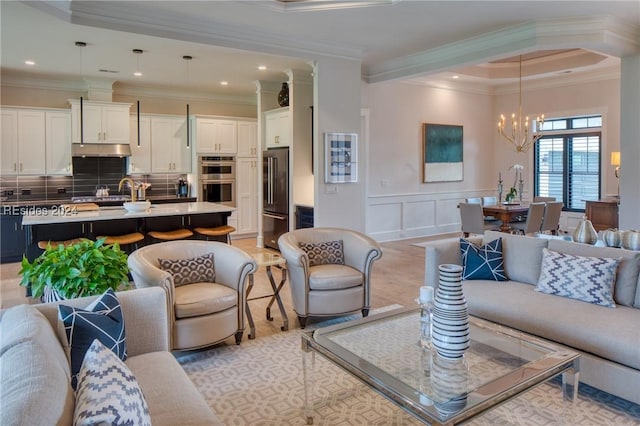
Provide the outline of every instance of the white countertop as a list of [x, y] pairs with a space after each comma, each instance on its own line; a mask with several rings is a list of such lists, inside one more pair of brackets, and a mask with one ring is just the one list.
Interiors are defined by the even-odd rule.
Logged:
[[192, 215], [199, 214], [233, 212], [236, 208], [220, 204], [208, 202], [193, 202], [189, 203], [153, 204], [147, 211], [139, 212], [128, 212], [122, 206], [106, 207], [101, 207], [99, 211], [66, 212], [62, 210], [50, 209], [24, 209], [23, 214], [22, 225], [26, 226], [35, 225], [42, 225], [62, 223], [83, 222], [154, 217]]

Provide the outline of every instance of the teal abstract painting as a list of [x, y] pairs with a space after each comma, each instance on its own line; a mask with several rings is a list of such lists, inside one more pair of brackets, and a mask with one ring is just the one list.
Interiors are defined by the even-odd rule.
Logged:
[[456, 125], [448, 125], [423, 123], [423, 150], [424, 182], [436, 182], [459, 181], [463, 180], [463, 127]]

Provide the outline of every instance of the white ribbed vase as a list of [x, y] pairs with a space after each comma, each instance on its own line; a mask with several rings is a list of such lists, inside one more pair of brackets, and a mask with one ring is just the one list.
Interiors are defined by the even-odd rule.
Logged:
[[435, 294], [432, 316], [432, 344], [439, 356], [450, 359], [461, 358], [470, 344], [468, 311], [461, 284], [462, 276], [462, 267], [454, 264], [441, 264], [439, 268], [439, 284]]
[[43, 294], [41, 297], [41, 301], [44, 303], [56, 302], [59, 301], [66, 300], [56, 289], [47, 285], [47, 286], [44, 287]]

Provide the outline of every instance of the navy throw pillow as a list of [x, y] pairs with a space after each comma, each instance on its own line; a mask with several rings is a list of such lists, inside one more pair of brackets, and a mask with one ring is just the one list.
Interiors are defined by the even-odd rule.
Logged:
[[463, 279], [468, 280], [486, 280], [505, 281], [508, 279], [505, 274], [502, 247], [502, 239], [499, 238], [490, 242], [483, 246], [479, 247], [464, 238], [460, 238], [460, 245], [463, 267]]
[[121, 306], [113, 290], [109, 289], [85, 309], [76, 308], [63, 305], [58, 306], [59, 319], [63, 322], [70, 352], [72, 386], [75, 391], [77, 384], [77, 376], [80, 371], [85, 355], [94, 340], [98, 339], [104, 346], [108, 348], [123, 361], [127, 358], [125, 335], [125, 326]]

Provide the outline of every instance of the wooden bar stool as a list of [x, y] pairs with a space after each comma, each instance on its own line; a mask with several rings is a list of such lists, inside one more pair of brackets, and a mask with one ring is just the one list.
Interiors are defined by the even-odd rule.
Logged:
[[185, 239], [193, 236], [193, 232], [187, 229], [183, 228], [169, 231], [151, 231], [146, 234], [157, 240], [164, 241], [169, 241]]
[[59, 245], [63, 245], [66, 247], [83, 241], [87, 239], [84, 238], [76, 238], [72, 239], [63, 241], [39, 241], [38, 244], [38, 248], [43, 249], [41, 250], [46, 250], [49, 244], [53, 248], [57, 247]]
[[227, 242], [229, 244], [231, 244], [230, 233], [235, 232], [236, 229], [232, 226], [226, 225], [221, 226], [208, 228], [206, 227], [200, 227], [194, 228], [195, 232], [204, 236], [205, 236], [208, 241], [210, 237], [217, 237], [226, 236]]
[[[138, 249], [138, 242], [143, 241], [145, 237], [142, 233], [138, 232], [120, 235], [99, 236], [95, 239], [105, 239], [105, 244], [111, 244], [118, 243], [120, 247], [124, 246], [130, 250], [124, 250], [129, 253], [134, 250]], [[129, 249], [133, 248], [133, 250]]]

